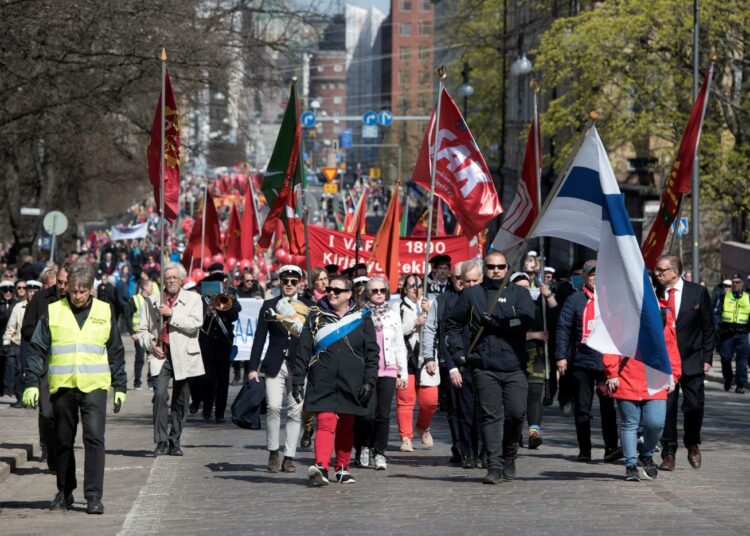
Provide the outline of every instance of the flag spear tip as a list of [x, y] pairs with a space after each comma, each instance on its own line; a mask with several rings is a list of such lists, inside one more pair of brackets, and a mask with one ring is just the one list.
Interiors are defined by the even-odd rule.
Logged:
[[166, 49], [164, 48], [162, 48], [160, 57], [161, 61], [166, 61], [167, 59]]
[[589, 115], [592, 120], [596, 120], [599, 118], [599, 114], [598, 112], [594, 110], [589, 113]]
[[715, 62], [719, 59], [718, 58], [717, 54], [712, 54], [710, 60], [711, 58], [711, 62]]
[[290, 86], [293, 86], [297, 84], [298, 78], [296, 76], [292, 76], [290, 82]]
[[446, 72], [445, 66], [441, 65], [436, 71], [436, 73], [439, 79], [445, 79], [447, 75]]
[[529, 83], [530, 90], [535, 94], [538, 94], [541, 88], [540, 83], [537, 79], [532, 79]]

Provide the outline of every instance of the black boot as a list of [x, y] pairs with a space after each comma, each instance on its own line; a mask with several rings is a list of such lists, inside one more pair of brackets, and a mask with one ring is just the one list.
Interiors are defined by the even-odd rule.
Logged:
[[59, 491], [49, 506], [49, 510], [69, 510], [73, 506], [74, 500], [72, 493], [71, 493], [66, 496], [63, 491]]

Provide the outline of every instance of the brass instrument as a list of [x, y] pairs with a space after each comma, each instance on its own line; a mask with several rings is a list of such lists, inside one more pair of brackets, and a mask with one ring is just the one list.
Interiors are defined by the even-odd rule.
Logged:
[[232, 295], [228, 293], [222, 293], [214, 296], [210, 304], [213, 309], [220, 312], [225, 312], [232, 308], [234, 301], [234, 299]]

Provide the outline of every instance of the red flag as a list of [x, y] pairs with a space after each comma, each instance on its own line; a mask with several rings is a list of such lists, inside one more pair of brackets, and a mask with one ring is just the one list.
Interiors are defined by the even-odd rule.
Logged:
[[247, 259], [252, 260], [254, 257], [254, 237], [259, 233], [259, 229], [255, 213], [255, 209], [249, 184], [244, 197], [244, 210], [242, 218], [241, 251], [241, 259]]
[[366, 234], [366, 201], [368, 192], [366, 188], [362, 193], [357, 203], [351, 218], [345, 228], [346, 232], [354, 233], [359, 229], [360, 234]]
[[683, 195], [690, 192], [691, 186], [691, 179], [706, 108], [708, 91], [710, 86], [713, 73], [713, 63], [710, 64], [709, 70], [695, 101], [672, 168], [664, 189], [658, 213], [642, 246], [642, 252], [646, 267], [651, 269], [655, 267], [656, 261], [662, 252], [671, 226], [677, 215]]
[[398, 191], [398, 185], [395, 185], [389, 206], [381, 226], [375, 238], [370, 259], [377, 261], [383, 267], [390, 284], [390, 290], [393, 294], [397, 291], [399, 275], [399, 248], [400, 226], [400, 207]]
[[[443, 89], [440, 99], [440, 123], [437, 130], [437, 146], [435, 184], [435, 194], [447, 204], [469, 236], [474, 236], [484, 229], [491, 220], [503, 211], [487, 165], [459, 111], [446, 89]], [[436, 109], [431, 117], [414, 170], [413, 179], [419, 185], [429, 190], [431, 183], [431, 171], [435, 137]]]
[[[541, 136], [537, 121], [532, 121], [530, 126], [526, 145], [523, 165], [514, 200], [509, 210], [504, 216], [503, 223], [492, 243], [492, 248], [510, 255], [510, 251], [525, 240], [539, 212], [538, 174], [541, 170], [542, 155], [541, 150]], [[539, 171], [535, 168], [539, 165]], [[535, 157], [535, 146], [537, 153]]]
[[[219, 225], [219, 221], [214, 202], [211, 193], [207, 192], [205, 227], [205, 242], [203, 250], [204, 256], [209, 255], [214, 255], [222, 252], [221, 243], [221, 237]], [[203, 207], [201, 203], [198, 209], [198, 214], [189, 237], [188, 243], [183, 253], [182, 263], [188, 269], [200, 267], [202, 262], [201, 253], [201, 241], [203, 225], [202, 221], [203, 217]]]
[[224, 247], [224, 253], [225, 257], [233, 257], [240, 261], [242, 252], [241, 243], [241, 227], [239, 215], [236, 206], [232, 204], [230, 211], [230, 216]]
[[[176, 219], [179, 208], [180, 172], [180, 136], [179, 115], [168, 71], [167, 70], [165, 82], [165, 128], [164, 151], [164, 212], [164, 216], [167, 221], [172, 222]], [[147, 151], [148, 169], [149, 177], [154, 189], [154, 195], [157, 213], [160, 213], [161, 163], [161, 94], [157, 105], [152, 127], [151, 136]]]

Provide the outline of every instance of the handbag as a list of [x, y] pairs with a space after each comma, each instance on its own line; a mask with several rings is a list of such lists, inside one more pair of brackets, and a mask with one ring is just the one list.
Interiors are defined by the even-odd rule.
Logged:
[[257, 430], [261, 429], [261, 421], [260, 414], [265, 413], [266, 397], [266, 393], [265, 378], [260, 377], [258, 382], [251, 380], [245, 382], [233, 402], [231, 408], [231, 418], [233, 423], [239, 427], [246, 429]]

